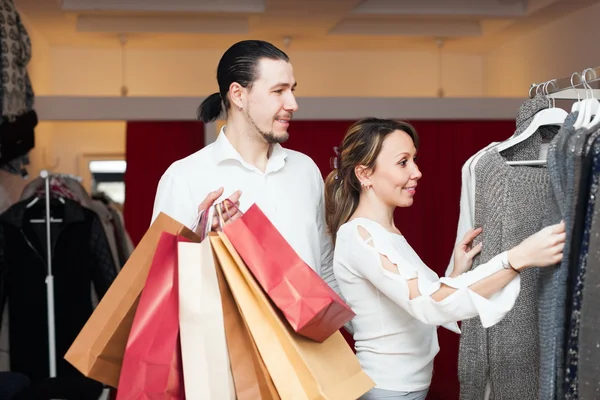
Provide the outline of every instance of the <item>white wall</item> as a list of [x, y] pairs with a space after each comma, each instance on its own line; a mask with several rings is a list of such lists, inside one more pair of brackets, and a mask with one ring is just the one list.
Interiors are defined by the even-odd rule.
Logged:
[[524, 36], [506, 43], [488, 54], [484, 60], [484, 96], [505, 97], [526, 96], [531, 83], [538, 83], [557, 78], [568, 77], [575, 71], [582, 72], [585, 68], [600, 66], [600, 53], [597, 40], [600, 36], [600, 25], [598, 21], [600, 14], [600, 3], [599, 3], [568, 15]]
[[[298, 82], [297, 95], [314, 97], [349, 96], [378, 97], [435, 97], [437, 92], [437, 55], [433, 52], [294, 52], [289, 52]], [[216, 68], [222, 51], [127, 50], [125, 74], [130, 96], [204, 96], [217, 91]], [[119, 95], [121, 83], [120, 50], [106, 49], [52, 48], [52, 59], [53, 95]], [[483, 95], [483, 59], [479, 56], [447, 54], [444, 58], [444, 84], [447, 97], [477, 97]]]
[[[298, 84], [297, 95], [314, 97], [349, 96], [376, 97], [435, 97], [437, 92], [437, 60], [435, 52], [362, 52], [297, 52], [289, 51]], [[130, 96], [205, 96], [217, 91], [216, 68], [222, 52], [218, 51], [166, 50], [155, 51], [130, 49], [126, 54], [125, 78]], [[51, 83], [51, 95], [88, 96], [119, 96], [121, 84], [121, 52], [117, 49], [63, 48], [52, 48], [50, 65]], [[53, 123], [53, 160], [58, 159], [60, 172], [80, 174], [78, 158], [91, 152], [104, 153], [125, 153], [125, 123]], [[444, 72], [445, 92], [448, 97], [477, 97], [483, 95], [483, 58], [478, 56], [448, 54], [444, 59]]]

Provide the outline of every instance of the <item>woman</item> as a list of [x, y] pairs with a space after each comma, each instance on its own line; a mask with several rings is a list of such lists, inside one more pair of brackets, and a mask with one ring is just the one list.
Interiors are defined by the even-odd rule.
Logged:
[[471, 247], [472, 242], [482, 229], [471, 230], [456, 247], [453, 274], [442, 279], [424, 264], [395, 226], [393, 216], [396, 207], [410, 207], [413, 203], [420, 172], [415, 162], [418, 145], [418, 135], [408, 123], [369, 118], [357, 122], [350, 127], [339, 149], [337, 167], [326, 179], [326, 221], [334, 239], [334, 271], [341, 294], [356, 314], [352, 322], [357, 355], [363, 369], [377, 385], [361, 399], [389, 399], [420, 400], [425, 399], [432, 377], [433, 360], [439, 349], [436, 329], [439, 324], [460, 334], [456, 321], [479, 316], [484, 326], [489, 327], [500, 321], [513, 306], [520, 289], [519, 273], [526, 268], [551, 266], [561, 260], [565, 237], [564, 224], [546, 227], [514, 248], [471, 271], [473, 257], [481, 250], [481, 245]]

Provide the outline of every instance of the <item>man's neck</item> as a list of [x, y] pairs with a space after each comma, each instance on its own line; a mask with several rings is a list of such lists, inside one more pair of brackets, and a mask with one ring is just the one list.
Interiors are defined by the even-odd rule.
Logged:
[[250, 127], [243, 121], [235, 121], [228, 118], [225, 128], [225, 133], [229, 141], [234, 148], [240, 155], [244, 161], [254, 166], [263, 172], [265, 171], [272, 148], [272, 145], [268, 144], [261, 136], [256, 133], [254, 127]]

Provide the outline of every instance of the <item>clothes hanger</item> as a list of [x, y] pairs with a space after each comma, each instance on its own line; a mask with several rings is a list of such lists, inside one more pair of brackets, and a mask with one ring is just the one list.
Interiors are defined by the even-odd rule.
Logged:
[[581, 99], [579, 95], [579, 91], [577, 89], [573, 79], [576, 76], [580, 77], [579, 78], [579, 84], [582, 84], [582, 79], [580, 74], [576, 72], [571, 75], [570, 84], [576, 92], [577, 94], [577, 101], [573, 103], [571, 110], [572, 113], [576, 111], [580, 112]]
[[[550, 105], [550, 109], [542, 110], [534, 116], [534, 119], [526, 129], [520, 136], [527, 134], [530, 136], [537, 131], [539, 127], [547, 125], [561, 125], [568, 114], [563, 110], [557, 107], [556, 109], [554, 97], [551, 101], [547, 96], [549, 95], [548, 88], [549, 84], [555, 84], [555, 81], [549, 81], [542, 85], [542, 94], [548, 98]], [[546, 166], [547, 162], [546, 159], [538, 159], [536, 160], [507, 161], [507, 165], [515, 166], [516, 165], [525, 166]], [[554, 114], [544, 113], [544, 119], [536, 121], [536, 117], [545, 111], [549, 111], [552, 110]], [[536, 95], [538, 94], [536, 88]], [[553, 120], [552, 118], [557, 118]]]
[[[565, 110], [553, 106], [549, 98], [548, 100], [551, 107], [546, 109], [541, 110], [535, 114], [530, 124], [521, 134], [510, 138], [499, 144], [496, 148], [499, 153], [513, 147], [518, 144], [526, 140], [535, 134], [541, 126], [562, 125], [568, 114]], [[539, 87], [547, 87], [548, 84], [554, 81], [549, 81], [542, 85], [539, 85], [536, 89], [536, 97], [538, 94]], [[522, 165], [520, 164], [510, 164], [516, 162], [509, 162], [510, 165]]]
[[600, 102], [593, 95], [593, 90], [589, 84], [587, 78], [587, 73], [591, 71], [593, 72], [593, 68], [588, 68], [583, 71], [581, 78], [582, 78], [582, 83], [586, 91], [586, 99], [582, 100], [580, 106], [579, 110], [579, 114], [574, 124], [575, 129], [579, 129], [582, 128], [590, 122], [591, 118], [597, 114], [600, 110]]
[[[590, 90], [591, 96], [596, 102], [589, 106], [591, 110], [589, 116], [589, 122], [585, 122], [583, 125], [583, 129], [591, 129], [596, 126], [600, 123], [600, 101], [594, 97], [594, 92], [593, 88], [588, 83], [595, 81], [597, 77], [593, 69], [588, 69], [594, 74], [589, 81], [586, 77], [586, 84]], [[585, 120], [588, 121], [588, 119]]]

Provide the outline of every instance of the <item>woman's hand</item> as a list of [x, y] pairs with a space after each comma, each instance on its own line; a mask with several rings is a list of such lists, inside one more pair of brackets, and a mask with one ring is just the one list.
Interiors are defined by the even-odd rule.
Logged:
[[562, 260], [566, 235], [565, 228], [565, 222], [554, 225], [548, 226], [529, 237], [508, 252], [508, 261], [513, 268], [519, 271], [532, 267], [545, 267], [552, 266], [558, 263]]
[[473, 263], [473, 258], [482, 250], [482, 242], [473, 247], [472, 244], [473, 240], [482, 232], [482, 228], [475, 229], [470, 229], [465, 235], [455, 248], [454, 255], [454, 266], [450, 277], [455, 277], [470, 270]]

